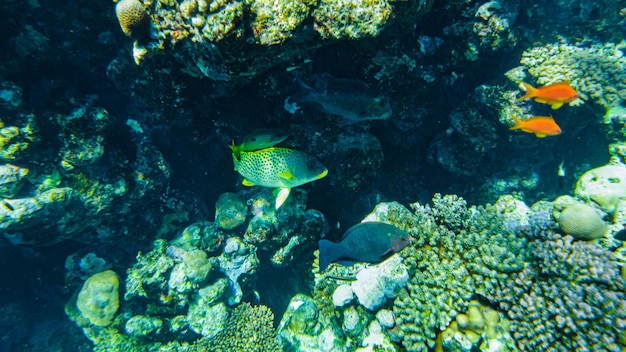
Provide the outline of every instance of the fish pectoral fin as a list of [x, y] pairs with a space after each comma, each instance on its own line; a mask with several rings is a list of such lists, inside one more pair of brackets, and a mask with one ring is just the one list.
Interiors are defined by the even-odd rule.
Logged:
[[551, 104], [551, 108], [554, 110], [558, 109], [565, 104], [563, 102], [559, 102], [557, 103], [553, 103]]
[[294, 179], [295, 177], [291, 171], [287, 170], [288, 171], [284, 171], [279, 174], [279, 177], [286, 180], [290, 181]]
[[290, 188], [280, 188], [276, 196], [275, 207], [275, 209], [279, 209], [284, 203], [288, 197], [290, 192]]
[[393, 248], [390, 248], [382, 254], [381, 257], [385, 257], [386, 256], [394, 253], [394, 252]]
[[246, 186], [254, 186], [255, 184], [247, 179], [245, 177], [242, 182], [243, 185]]

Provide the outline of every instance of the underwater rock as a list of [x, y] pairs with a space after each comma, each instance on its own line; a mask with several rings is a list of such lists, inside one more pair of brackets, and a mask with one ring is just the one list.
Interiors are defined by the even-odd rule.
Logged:
[[606, 213], [613, 213], [619, 199], [626, 197], [626, 165], [614, 162], [603, 166], [589, 170], [580, 177], [577, 182], [575, 192], [576, 197], [597, 203]]
[[336, 308], [341, 308], [351, 303], [354, 299], [354, 293], [350, 285], [346, 285], [344, 284], [337, 287], [333, 293], [332, 298], [333, 303]]
[[378, 265], [367, 267], [358, 272], [356, 276], [357, 280], [350, 284], [360, 304], [371, 311], [375, 311], [379, 308], [386, 302], [387, 298], [395, 298], [398, 293], [406, 284], [409, 279], [409, 274], [406, 268], [402, 262], [402, 256], [394, 256], [386, 261]]
[[[18, 198], [5, 200], [6, 206], [0, 206], [0, 229], [5, 230], [4, 235], [8, 238], [20, 231], [38, 226], [46, 228], [52, 227], [58, 229], [62, 224], [69, 225], [68, 223], [51, 223], [49, 219], [56, 219], [57, 222], [63, 219], [71, 224], [71, 220], [81, 217], [84, 211], [76, 194], [71, 188], [53, 188], [34, 197], [28, 198]], [[51, 232], [29, 231], [24, 234], [23, 243], [40, 244], [48, 244], [57, 242], [76, 234], [73, 230], [56, 236], [51, 236]], [[85, 223], [80, 226], [86, 227], [89, 224]]]
[[174, 239], [169, 243], [173, 246], [179, 247], [188, 251], [196, 249], [201, 249], [211, 253], [217, 251], [223, 244], [225, 235], [218, 229], [216, 224], [208, 221], [203, 221], [194, 223], [188, 226]]
[[139, 337], [145, 337], [151, 335], [160, 333], [163, 326], [163, 321], [159, 318], [142, 315], [135, 315], [128, 320], [125, 325], [125, 329], [126, 333], [132, 336]]
[[331, 320], [322, 314], [319, 309], [313, 298], [303, 294], [296, 294], [291, 300], [280, 322], [277, 332], [283, 346], [287, 350], [302, 351], [323, 351], [336, 352], [345, 351], [345, 339], [340, 327], [336, 325], [335, 319]]
[[586, 204], [581, 203], [577, 203], [566, 207], [559, 215], [558, 222], [560, 227], [563, 232], [577, 239], [591, 240], [603, 237], [606, 230], [606, 225], [596, 209]]
[[22, 88], [14, 83], [10, 81], [2, 81], [0, 84], [0, 107], [5, 109], [9, 111], [16, 111], [21, 108], [23, 103], [22, 96]]
[[0, 197], [7, 198], [11, 198], [17, 194], [22, 187], [24, 183], [25, 179], [29, 172], [29, 168], [23, 168], [13, 165], [9, 164], [0, 165]]
[[24, 158], [27, 156], [27, 152], [33, 143], [39, 141], [39, 137], [33, 116], [29, 116], [27, 120], [20, 126], [4, 126], [4, 124], [0, 123], [0, 159], [8, 161], [19, 160]]
[[187, 314], [187, 318], [190, 328], [197, 333], [207, 338], [211, 338], [219, 334], [226, 328], [226, 324], [228, 317], [228, 310], [226, 304], [222, 302], [211, 305], [204, 301], [203, 296], [197, 296], [196, 300], [192, 301]]
[[256, 254], [256, 249], [254, 246], [247, 244], [237, 237], [230, 237], [226, 242], [222, 253], [218, 258], [220, 265], [220, 270], [229, 278], [231, 287], [233, 292], [231, 296], [228, 300], [229, 305], [234, 305], [239, 303], [243, 296], [243, 292], [239, 282], [240, 277], [244, 275], [250, 275], [255, 274], [259, 265], [259, 260]]
[[108, 270], [91, 276], [84, 284], [78, 295], [76, 306], [84, 317], [88, 319], [90, 323], [99, 326], [107, 326], [111, 324], [119, 307], [119, 278], [113, 270]]
[[215, 219], [216, 224], [221, 228], [229, 230], [239, 226], [245, 222], [248, 210], [248, 207], [238, 195], [233, 193], [228, 192], [220, 195], [215, 206], [216, 210]]

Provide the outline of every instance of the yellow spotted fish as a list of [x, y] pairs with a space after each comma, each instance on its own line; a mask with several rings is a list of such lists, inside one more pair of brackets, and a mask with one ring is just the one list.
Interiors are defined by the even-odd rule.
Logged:
[[272, 147], [287, 137], [273, 138], [265, 138], [261, 137], [251, 144], [248, 137], [240, 146], [231, 145], [233, 159], [235, 170], [244, 177], [243, 184], [247, 186], [255, 185], [279, 189], [275, 206], [277, 210], [288, 197], [290, 189], [325, 177], [329, 170], [315, 158], [303, 152], [286, 148]]

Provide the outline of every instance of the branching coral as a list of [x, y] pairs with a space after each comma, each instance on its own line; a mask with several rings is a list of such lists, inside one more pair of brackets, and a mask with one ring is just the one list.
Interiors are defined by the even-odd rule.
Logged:
[[615, 257], [612, 253], [596, 244], [582, 241], [575, 242], [572, 238], [548, 231], [539, 233], [540, 238], [530, 244], [532, 264], [509, 278], [490, 299], [500, 303], [500, 307], [508, 311], [508, 317], [511, 321], [512, 333], [519, 348], [523, 351], [621, 351], [623, 347], [618, 342], [626, 325], [626, 303], [625, 284]]
[[510, 272], [520, 271], [523, 267], [525, 239], [504, 228], [502, 218], [493, 206], [485, 208], [473, 207], [467, 208], [465, 201], [455, 196], [445, 196], [435, 195], [432, 207], [424, 206], [417, 203], [412, 205], [419, 219], [418, 232], [422, 234], [413, 245], [401, 253], [405, 258], [404, 263], [410, 267], [412, 275], [405, 291], [398, 296], [394, 303], [394, 313], [403, 338], [402, 343], [408, 351], [424, 351], [435, 346], [437, 330], [444, 330], [456, 315], [466, 310], [472, 297], [477, 294], [485, 296], [494, 292], [506, 279]]
[[273, 324], [274, 316], [271, 310], [265, 306], [252, 306], [247, 302], [239, 305], [231, 312], [226, 325], [226, 329], [212, 339], [202, 339], [193, 345], [192, 351], [213, 351], [217, 352], [240, 351], [259, 352], [263, 351], [274, 352], [283, 350], [278, 342]]

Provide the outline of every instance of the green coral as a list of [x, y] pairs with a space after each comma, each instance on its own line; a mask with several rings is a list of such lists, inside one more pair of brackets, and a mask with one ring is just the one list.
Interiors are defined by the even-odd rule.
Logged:
[[255, 14], [255, 19], [252, 24], [253, 31], [256, 42], [263, 45], [270, 45], [279, 44], [292, 37], [296, 29], [309, 15], [310, 9], [318, 2], [310, 0], [283, 0], [279, 1], [271, 0], [255, 0], [251, 7], [252, 12]]
[[78, 295], [76, 305], [83, 316], [88, 319], [90, 323], [99, 326], [107, 326], [111, 324], [119, 307], [119, 277], [113, 270], [108, 270], [93, 275], [87, 279]]
[[365, 37], [374, 37], [378, 35], [392, 13], [392, 8], [387, 0], [367, 0], [363, 1], [355, 0], [322, 0], [318, 8], [312, 13], [315, 20], [315, 30], [325, 39], [329, 38], [340, 39], [355, 39]]
[[539, 84], [547, 84], [567, 80], [581, 95], [582, 99], [591, 98], [597, 104], [608, 110], [614, 107], [623, 105], [626, 100], [626, 74], [624, 70], [626, 60], [619, 46], [613, 43], [606, 43], [594, 44], [590, 46], [574, 45], [566, 43], [562, 43], [530, 48], [522, 54], [521, 64], [525, 66], [530, 74], [535, 78]]
[[282, 351], [281, 347], [278, 343], [275, 330], [273, 325], [274, 321], [274, 315], [270, 308], [262, 305], [256, 306], [252, 306], [248, 303], [244, 302], [233, 309], [229, 316], [224, 330], [212, 338], [203, 338], [194, 344], [192, 351], [210, 351], [219, 352], [240, 351], [259, 352], [263, 351], [272, 352]]
[[467, 207], [464, 200], [455, 196], [445, 196], [435, 195], [432, 206], [424, 206], [417, 203], [410, 205], [415, 208], [418, 226], [417, 231], [421, 234], [412, 245], [400, 253], [412, 274], [406, 289], [395, 300], [393, 309], [402, 337], [402, 343], [409, 351], [424, 351], [435, 346], [438, 330], [444, 330], [456, 315], [466, 310], [472, 297], [477, 294], [484, 296], [493, 291], [508, 277], [508, 273], [522, 270], [525, 256], [525, 240], [503, 226], [503, 218], [497, 211], [495, 206], [479, 207]]

